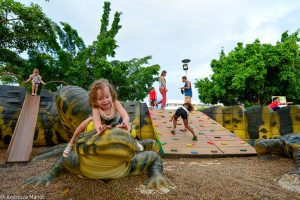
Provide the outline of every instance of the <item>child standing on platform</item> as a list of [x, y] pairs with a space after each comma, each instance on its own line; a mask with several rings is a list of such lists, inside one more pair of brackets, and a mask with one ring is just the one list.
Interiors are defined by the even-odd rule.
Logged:
[[197, 137], [193, 129], [189, 126], [188, 122], [188, 118], [189, 112], [193, 111], [194, 109], [191, 103], [184, 103], [183, 106], [179, 107], [176, 111], [175, 113], [170, 120], [171, 121], [173, 121], [173, 131], [172, 129], [171, 133], [175, 134], [175, 131], [177, 123], [177, 119], [180, 117], [182, 118], [185, 128], [189, 130], [193, 135], [193, 139], [191, 140], [197, 140]]
[[44, 86], [46, 83], [42, 81], [42, 77], [39, 75], [39, 71], [36, 67], [33, 71], [33, 74], [30, 75], [29, 79], [25, 81], [25, 83], [29, 82], [31, 79], [32, 83], [32, 95], [35, 95], [33, 96], [37, 95], [38, 87], [41, 82]]

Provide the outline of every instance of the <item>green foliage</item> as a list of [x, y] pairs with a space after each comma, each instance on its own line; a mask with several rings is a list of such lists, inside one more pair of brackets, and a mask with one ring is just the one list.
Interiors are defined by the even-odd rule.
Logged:
[[[18, 74], [21, 76], [15, 76], [11, 81], [23, 82], [20, 78], [23, 74], [19, 72], [26, 68], [26, 61], [19, 56], [19, 54], [28, 51], [37, 51], [41, 50], [48, 51], [59, 48], [54, 31], [52, 28], [52, 21], [46, 17], [46, 16], [38, 5], [32, 4], [27, 7], [20, 3], [13, 0], [2, 0], [0, 3], [0, 74], [4, 74], [9, 71], [12, 74]], [[9, 82], [10, 78], [6, 76], [1, 76], [3, 82]]]
[[215, 59], [211, 61], [211, 66], [214, 74], [209, 78], [197, 80], [196, 84], [199, 94], [199, 98], [205, 103], [222, 103], [226, 105], [234, 105], [238, 99], [247, 106], [253, 105], [258, 103], [262, 105], [267, 103], [271, 100], [271, 96], [280, 95], [287, 96], [287, 100], [300, 103], [300, 62], [299, 51], [300, 49], [298, 31], [289, 35], [288, 32], [283, 32], [281, 40], [276, 45], [266, 44], [261, 44], [258, 39], [251, 44], [242, 45], [242, 43], [238, 43], [234, 50], [225, 55], [224, 50], [221, 51], [219, 59]]
[[[140, 59], [136, 58], [126, 61], [108, 60], [114, 57], [116, 53], [115, 51], [118, 46], [115, 37], [121, 28], [120, 21], [121, 12], [115, 12], [111, 26], [109, 18], [111, 9], [109, 2], [104, 2], [103, 12], [100, 29], [97, 38], [90, 46], [86, 46], [76, 30], [71, 27], [68, 23], [62, 22], [58, 25], [47, 18], [38, 5], [32, 4], [27, 7], [13, 0], [2, 0], [0, 6], [0, 36], [1, 40], [0, 49], [0, 80], [5, 83], [17, 82], [20, 83], [29, 77], [35, 67], [39, 68], [44, 81], [63, 81], [69, 84], [80, 86], [87, 89], [95, 79], [106, 78], [116, 87], [120, 100], [143, 100], [158, 75], [159, 67], [158, 65], [149, 66], [148, 62], [151, 58], [151, 55]], [[47, 88], [55, 90], [60, 83], [47, 85]], [[30, 58], [24, 59], [18, 55], [23, 52], [26, 52]]]
[[37, 48], [37, 45], [41, 45], [39, 47], [49, 50], [51, 48], [57, 48], [58, 46], [54, 32], [52, 28], [52, 21], [43, 13], [41, 8], [37, 4], [32, 4], [27, 7], [20, 3], [13, 0], [2, 0], [0, 3], [0, 48], [7, 49], [14, 49], [16, 52], [21, 53], [29, 49]]
[[118, 61], [112, 61], [112, 69], [109, 73], [108, 79], [115, 87], [119, 96], [119, 99], [123, 100], [131, 100], [129, 101], [138, 100], [143, 100], [147, 96], [147, 92], [151, 90], [150, 89], [155, 79], [153, 77], [154, 75], [158, 76], [158, 72], [160, 67], [157, 65], [146, 67], [144, 65], [148, 64], [148, 60], [152, 58], [150, 56], [140, 59], [133, 59], [129, 61], [122, 62]]

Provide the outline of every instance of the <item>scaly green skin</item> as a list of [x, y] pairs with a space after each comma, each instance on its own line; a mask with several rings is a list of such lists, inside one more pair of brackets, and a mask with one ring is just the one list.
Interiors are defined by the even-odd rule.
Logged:
[[273, 154], [275, 154], [288, 157], [294, 159], [296, 163], [297, 174], [299, 174], [300, 176], [300, 133], [291, 133], [293, 134], [288, 134], [280, 137], [276, 139], [268, 139], [260, 140], [260, 141], [256, 143], [255, 148], [259, 156], [265, 156], [263, 157]]
[[[76, 141], [74, 150], [69, 157], [66, 158], [60, 157], [48, 172], [40, 176], [34, 177], [24, 182], [25, 185], [32, 184], [49, 184], [52, 179], [60, 175], [64, 169], [78, 175], [93, 179], [107, 180], [125, 177], [132, 175], [138, 175], [147, 172], [149, 178], [147, 182], [147, 186], [154, 186], [158, 188], [169, 185], [169, 181], [162, 175], [163, 171], [163, 164], [161, 158], [157, 153], [159, 150], [158, 144], [154, 140], [148, 139], [140, 142], [146, 150], [142, 152], [137, 152], [136, 142], [128, 132], [118, 128], [114, 128], [107, 131], [100, 136], [96, 134], [95, 129], [89, 133], [82, 133]], [[38, 159], [42, 159], [46, 157], [51, 157], [51, 152], [44, 157], [42, 156]]]

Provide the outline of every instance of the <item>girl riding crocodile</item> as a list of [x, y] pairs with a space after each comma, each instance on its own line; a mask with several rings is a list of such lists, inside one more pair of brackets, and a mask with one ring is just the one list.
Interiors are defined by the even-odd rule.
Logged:
[[[90, 87], [89, 96], [89, 103], [92, 108], [92, 116], [83, 121], [77, 128], [63, 153], [63, 157], [68, 157], [73, 147], [75, 141], [79, 134], [83, 132], [92, 120], [95, 130], [97, 131], [97, 135], [101, 135], [105, 130], [112, 128], [112, 126], [116, 125], [116, 127], [124, 129], [130, 132], [131, 127], [129, 125], [129, 118], [128, 114], [121, 104], [117, 99], [117, 95], [112, 85], [105, 79], [96, 80]], [[142, 151], [143, 147], [137, 143], [140, 151]], [[121, 124], [117, 124], [120, 117], [122, 120]]]

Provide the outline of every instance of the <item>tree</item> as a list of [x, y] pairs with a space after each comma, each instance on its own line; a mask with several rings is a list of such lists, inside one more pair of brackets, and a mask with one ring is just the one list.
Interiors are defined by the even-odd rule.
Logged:
[[[99, 33], [96, 40], [90, 46], [86, 46], [76, 30], [71, 27], [68, 23], [63, 22], [56, 24], [46, 17], [38, 5], [32, 4], [28, 7], [25, 6], [12, 0], [4, 0], [1, 4], [1, 16], [0, 27], [12, 36], [6, 35], [5, 44], [0, 47], [5, 53], [0, 55], [0, 73], [3, 72], [17, 75], [17, 79], [5, 76], [0, 77], [0, 81], [21, 83], [22, 79], [27, 79], [33, 68], [38, 67], [42, 74], [48, 74], [44, 79], [47, 82], [57, 80], [63, 81], [69, 84], [80, 86], [87, 89], [95, 79], [106, 78], [115, 86], [121, 100], [143, 100], [146, 96], [156, 78], [160, 67], [156, 65], [149, 66], [148, 62], [152, 56], [147, 56], [143, 58], [134, 58], [128, 61], [111, 60], [115, 57], [117, 45], [115, 38], [121, 28], [120, 21], [121, 12], [115, 12], [111, 26], [109, 21], [110, 11], [110, 2], [104, 2], [103, 13]], [[23, 52], [27, 52], [29, 59], [24, 59], [18, 55]], [[24, 29], [23, 34], [15, 31], [15, 26], [22, 26], [18, 29]], [[56, 84], [46, 86], [55, 91]], [[45, 29], [39, 29], [42, 25], [47, 25]], [[37, 15], [42, 18], [38, 20], [34, 17]], [[36, 15], [31, 16], [32, 11]]]
[[5, 82], [14, 81], [19, 82], [23, 81], [18, 78], [23, 76], [20, 70], [26, 68], [26, 61], [19, 54], [29, 51], [37, 51], [41, 50], [52, 51], [50, 50], [59, 48], [54, 30], [52, 21], [43, 13], [41, 8], [37, 4], [32, 4], [27, 7], [20, 3], [13, 0], [2, 0], [0, 3], [0, 66], [0, 73], [20, 74], [20, 76], [14, 76], [18, 79], [9, 79], [9, 77], [3, 76], [1, 80]]
[[299, 52], [300, 48], [299, 43], [298, 31], [289, 35], [287, 31], [283, 33], [280, 41], [277, 42], [276, 45], [266, 44], [261, 44], [259, 40], [255, 40], [252, 44], [246, 44], [238, 43], [234, 49], [226, 55], [222, 49], [219, 59], [212, 59], [211, 64], [213, 75], [209, 78], [200, 79], [196, 81], [196, 87], [199, 93], [199, 98], [205, 103], [222, 103], [226, 105], [234, 105], [238, 99], [247, 106], [259, 103], [261, 105], [268, 103], [273, 95], [280, 95], [287, 96], [289, 101], [300, 102], [300, 61]]
[[124, 101], [127, 100], [133, 101], [136, 100], [143, 100], [147, 96], [147, 92], [151, 89], [153, 82], [158, 79], [153, 78], [154, 75], [158, 75], [159, 65], [155, 65], [146, 67], [144, 65], [148, 64], [148, 60], [152, 58], [150, 56], [140, 59], [135, 58], [129, 61], [111, 61], [112, 67], [111, 72], [107, 75], [108, 80], [114, 85], [117, 91], [119, 99]]
[[109, 29], [110, 2], [105, 2], [103, 7], [104, 11], [102, 17], [100, 30], [96, 40], [89, 46], [78, 53], [75, 59], [75, 67], [80, 74], [74, 77], [79, 77], [81, 78], [76, 80], [76, 84], [86, 89], [95, 79], [104, 78], [108, 79], [115, 87], [120, 99], [124, 101], [129, 100], [143, 100], [147, 95], [147, 93], [150, 89], [158, 74], [159, 69], [159, 65], [146, 66], [151, 56], [147, 56], [141, 59], [135, 58], [128, 61], [120, 61], [116, 60], [110, 61], [107, 59], [115, 57], [115, 51], [118, 46], [115, 38], [121, 27], [119, 24], [121, 13], [117, 11], [114, 15], [113, 21]]

